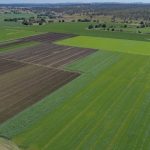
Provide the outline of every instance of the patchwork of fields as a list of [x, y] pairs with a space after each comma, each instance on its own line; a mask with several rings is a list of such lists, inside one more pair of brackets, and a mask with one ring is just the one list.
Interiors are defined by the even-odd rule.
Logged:
[[0, 114], [1, 112], [0, 120], [0, 124], [36, 102], [40, 100], [68, 82], [81, 75], [78, 73], [66, 71], [58, 68], [62, 67], [65, 64], [67, 64], [75, 60], [86, 56], [94, 52], [94, 50], [88, 49], [76, 48], [64, 46], [59, 46], [49, 43], [55, 41], [59, 39], [63, 39], [74, 35], [64, 34], [46, 33], [41, 35], [24, 38], [9, 43], [1, 44], [0, 47], [3, 48], [18, 44], [32, 41], [41, 42], [39, 45], [26, 48], [19, 49], [14, 51], [0, 54], [0, 81], [1, 85], [0, 94]]
[[[14, 51], [0, 54], [0, 63], [5, 67], [1, 69], [0, 83], [2, 83], [2, 89], [4, 96], [8, 96], [8, 99], [2, 99], [1, 101], [4, 107], [4, 100], [9, 103], [6, 107], [0, 108], [0, 110], [4, 109], [6, 116], [12, 106], [19, 102], [26, 101], [19, 108], [27, 106], [32, 103], [39, 102], [26, 109], [0, 125], [0, 135], [10, 138], [22, 149], [31, 150], [58, 150], [62, 149], [67, 150], [73, 149], [78, 150], [97, 150], [101, 149], [106, 150], [150, 150], [150, 145], [149, 141], [150, 137], [150, 93], [150, 55], [149, 50], [150, 46], [149, 42], [139, 42], [127, 40], [120, 40], [103, 38], [85, 37], [75, 37], [57, 42], [59, 45], [44, 40], [37, 46], [33, 46], [30, 48], [24, 48]], [[69, 83], [60, 88], [49, 95], [51, 84], [56, 85], [67, 80]], [[17, 100], [9, 105], [10, 97]], [[98, 51], [88, 48], [101, 49]], [[23, 97], [20, 100], [15, 96]], [[18, 96], [14, 93], [20, 91]], [[89, 54], [93, 54], [85, 58], [84, 57]], [[30, 89], [29, 87], [30, 83], [33, 83]], [[16, 111], [19, 107], [13, 107]], [[35, 37], [33, 41], [38, 41]], [[64, 70], [61, 69], [66, 65]], [[53, 73], [56, 74], [51, 78]], [[12, 60], [14, 62], [9, 65]], [[76, 47], [83, 47], [81, 48], [74, 48]], [[15, 87], [15, 89], [10, 87]], [[77, 59], [82, 58], [81, 60]]]

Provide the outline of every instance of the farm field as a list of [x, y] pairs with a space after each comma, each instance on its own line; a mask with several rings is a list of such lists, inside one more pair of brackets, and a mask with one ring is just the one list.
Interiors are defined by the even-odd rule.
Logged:
[[[129, 32], [123, 31], [125, 32], [115, 32], [99, 30], [88, 30], [87, 27], [92, 23], [52, 23], [42, 26], [32, 26], [24, 29], [28, 30], [26, 31], [44, 32], [52, 32], [67, 33], [78, 34], [76, 35], [90, 36], [103, 37], [110, 38], [125, 39], [141, 41], [149, 41], [150, 37], [150, 34], [141, 34]], [[145, 30], [144, 28], [143, 30]]]
[[65, 71], [59, 68], [66, 64], [67, 64], [75, 60], [86, 56], [94, 52], [94, 50], [90, 49], [75, 48], [71, 47], [54, 45], [49, 42], [55, 41], [59, 39], [63, 39], [68, 37], [72, 37], [74, 35], [60, 34], [51, 33], [47, 33], [43, 34], [20, 39], [16, 41], [11, 42], [0, 45], [2, 47], [24, 43], [31, 41], [42, 42], [38, 45], [20, 49], [14, 51], [2, 53], [0, 55], [0, 82], [2, 86], [0, 96], [0, 111], [1, 115], [0, 119], [0, 123], [4, 122], [29, 106], [40, 100], [68, 82], [79, 76], [81, 74], [73, 72]]
[[115, 51], [128, 53], [137, 54], [146, 55], [150, 55], [150, 42], [139, 41], [127, 40], [120, 39], [108, 38], [91, 37], [87, 36], [79, 36], [71, 39], [67, 39], [63, 41], [58, 42], [58, 44], [63, 45], [75, 46], [80, 47], [92, 48], [104, 50]]
[[[106, 48], [113, 47], [112, 51], [108, 51], [104, 49], [99, 44], [100, 39], [96, 40], [92, 37], [88, 37], [91, 41], [87, 41], [87, 37], [74, 37], [73, 38], [59, 42], [58, 43], [67, 45], [60, 49], [68, 47], [69, 49], [71, 45], [77, 47], [83, 47], [101, 49], [87, 57], [65, 66], [65, 70], [71, 72], [81, 72], [80, 76], [57, 90], [50, 95], [48, 95], [36, 104], [28, 108], [14, 117], [1, 124], [0, 129], [0, 134], [10, 138], [21, 148], [29, 150], [57, 150], [61, 149], [68, 150], [72, 149], [79, 150], [97, 149], [114, 150], [134, 150], [149, 150], [150, 146], [149, 140], [150, 126], [149, 128], [150, 121], [149, 116], [150, 112], [149, 108], [150, 74], [150, 57], [146, 50], [137, 54], [127, 54], [121, 44], [116, 47], [111, 45], [115, 40], [111, 43], [110, 41], [105, 42]], [[28, 60], [26, 63], [32, 63], [34, 59], [38, 59], [46, 54], [51, 55], [47, 50], [42, 52], [37, 50], [37, 55], [36, 57], [34, 49], [30, 59], [28, 59], [28, 51], [22, 50], [21, 51], [11, 52], [1, 56], [3, 58], [23, 61]], [[114, 48], [120, 48], [125, 53], [116, 52]], [[134, 42], [138, 45], [140, 42], [132, 41], [127, 48], [130, 48]], [[86, 38], [87, 46], [82, 40]], [[34, 61], [39, 65], [46, 65], [39, 63], [39, 61]], [[51, 43], [51, 46], [61, 47], [59, 46]], [[121, 41], [126, 44], [129, 41]], [[23, 58], [21, 57], [21, 53], [23, 53]]]
[[0, 28], [1, 32], [0, 37], [0, 43], [10, 40], [14, 40], [19, 38], [26, 37], [33, 35], [40, 34], [40, 32], [30, 31], [28, 31], [23, 28], [22, 29], [17, 27], [18, 28], [14, 27], [9, 27], [1, 26]]
[[46, 96], [66, 83], [70, 81], [79, 75], [79, 74], [75, 73], [67, 72], [55, 69], [49, 69], [42, 67], [37, 67], [39, 66], [21, 64], [16, 62], [6, 61], [5, 59], [1, 59], [0, 62], [1, 69], [0, 72], [0, 82], [2, 87], [0, 90], [1, 90], [0, 99], [0, 112], [1, 114], [0, 119], [0, 123], [4, 122], [5, 121], [15, 115], [29, 106], [40, 100]]
[[[127, 39], [131, 40], [144, 41], [148, 41], [149, 43], [150, 38], [150, 34], [142, 34], [126, 32], [115, 32], [99, 30], [88, 30], [87, 27], [88, 27], [90, 23], [52, 23], [41, 26], [27, 26], [29, 27], [17, 25], [15, 26], [1, 26], [0, 29], [2, 33], [0, 36], [0, 42], [18, 38], [25, 37], [32, 35], [34, 35], [47, 32], [66, 33], [79, 35], [86, 36], [102, 37], [109, 38]], [[142, 30], [144, 30], [143, 28]]]

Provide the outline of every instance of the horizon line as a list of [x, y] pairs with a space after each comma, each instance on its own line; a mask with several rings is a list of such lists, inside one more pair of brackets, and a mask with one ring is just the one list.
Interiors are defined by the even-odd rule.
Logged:
[[3, 5], [7, 4], [6, 5], [16, 4], [150, 4], [150, 2], [117, 2], [113, 1], [115, 2], [47, 2], [49, 3], [45, 2], [40, 2], [36, 3], [35, 1], [35, 3], [31, 2], [33, 3], [28, 2], [28, 3], [27, 2], [23, 2], [11, 3], [0, 3], [1, 4], [5, 4]]

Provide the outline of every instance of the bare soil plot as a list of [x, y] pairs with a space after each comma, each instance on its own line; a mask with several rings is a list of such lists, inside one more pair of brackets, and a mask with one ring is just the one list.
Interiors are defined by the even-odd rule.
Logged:
[[25, 66], [26, 65], [22, 63], [18, 63], [14, 61], [11, 61], [0, 59], [0, 75], [4, 74], [9, 72], [20, 68]]
[[19, 61], [25, 63], [40, 65], [48, 67], [60, 67], [73, 61], [77, 59], [82, 58], [96, 51], [92, 49], [81, 48], [77, 48], [73, 47], [56, 45], [51, 43], [42, 43], [42, 44], [28, 48], [20, 49], [20, 50], [8, 53], [6, 53], [0, 56], [2, 57], [9, 60]]
[[69, 38], [77, 36], [73, 34], [56, 33], [43, 33], [45, 34], [36, 35], [20, 39], [20, 41], [30, 41], [45, 42], [50, 42], [59, 40]]
[[[56, 69], [40, 67], [32, 65], [22, 64], [15, 62], [13, 63], [6, 60], [1, 59], [0, 61], [0, 65], [7, 64], [7, 67], [3, 70], [2, 68], [0, 71], [0, 119], [0, 123], [4, 122], [4, 121], [13, 116], [24, 109], [35, 103], [51, 93], [52, 92], [70, 81], [79, 76], [79, 73], [68, 72], [66, 71]], [[10, 71], [11, 66], [15, 65], [16, 63], [16, 69], [15, 67]], [[1, 65], [0, 68], [2, 67]]]
[[37, 42], [49, 42], [47, 43], [63, 39], [74, 37], [76, 35], [70, 34], [54, 33], [43, 33], [45, 34], [36, 35], [23, 38], [15, 40], [2, 44], [0, 44], [0, 48], [5, 48], [11, 46], [15, 46], [13, 45], [20, 44], [30, 42], [32, 41]]
[[29, 37], [20, 39], [11, 44], [16, 44], [20, 42], [24, 42], [35, 41], [42, 42], [38, 45], [35, 45], [31, 47], [25, 48], [21, 48], [14, 51], [2, 53], [0, 55], [0, 123], [1, 123], [14, 116], [26, 108], [40, 100], [54, 91], [65, 84], [69, 82], [80, 75], [79, 73], [71, 72], [62, 70], [63, 66], [72, 62], [73, 61], [86, 56], [96, 51], [92, 49], [80, 48], [66, 46], [62, 46], [51, 43], [53, 41], [54, 41], [74, 36], [74, 35], [63, 34], [51, 33], [47, 33], [43, 34]]
[[13, 41], [2, 44], [0, 44], [0, 48], [5, 48], [19, 44], [25, 43], [27, 42], [23, 41], [15, 40], [17, 41]]

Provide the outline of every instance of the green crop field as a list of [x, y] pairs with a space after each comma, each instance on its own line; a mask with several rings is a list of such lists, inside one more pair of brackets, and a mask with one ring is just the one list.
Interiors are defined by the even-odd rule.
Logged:
[[[0, 126], [0, 134], [10, 138], [23, 149], [30, 150], [85, 150], [149, 150], [150, 148], [150, 141], [149, 143], [150, 135], [150, 120], [149, 116], [150, 112], [149, 105], [150, 107], [150, 56], [146, 55], [138, 55], [115, 52], [113, 51], [116, 47], [120, 50], [124, 51], [123, 42], [128, 43], [128, 41], [122, 41], [123, 43], [117, 46], [113, 45], [113, 42], [105, 41], [106, 48], [113, 48], [111, 53], [111, 51], [100, 50], [84, 59], [75, 62], [66, 67], [67, 70], [82, 71], [82, 75], [73, 81], [48, 96], [38, 103], [32, 106]], [[75, 46], [86, 46], [85, 43], [87, 43], [87, 47], [97, 48], [101, 49], [99, 40], [93, 40], [82, 43], [81, 39], [86, 37], [78, 37], [66, 41], [62, 41], [63, 44], [72, 44]], [[129, 47], [131, 47], [132, 43], [129, 43]], [[101, 46], [105, 46], [103, 42]]]
[[32, 36], [30, 35], [40, 34], [40, 32], [30, 31], [24, 30], [23, 28], [21, 29], [18, 27], [7, 27], [1, 26], [3, 27], [0, 27], [1, 34], [0, 35], [0, 42], [4, 42], [5, 41], [17, 39], [23, 37]]
[[102, 38], [93, 37], [83, 36], [79, 36], [74, 38], [58, 42], [58, 44], [68, 45], [71, 46], [75, 46], [89, 48], [101, 49], [102, 50], [116, 51], [128, 53], [139, 54], [146, 55], [150, 55], [150, 42], [139, 41], [127, 40], [120, 39]]

